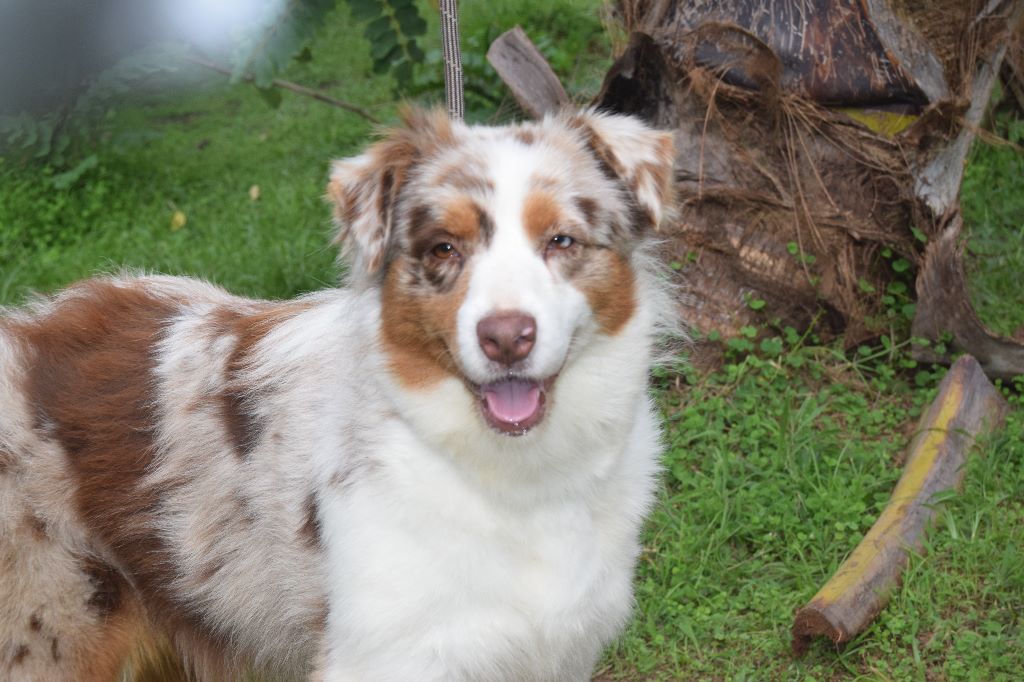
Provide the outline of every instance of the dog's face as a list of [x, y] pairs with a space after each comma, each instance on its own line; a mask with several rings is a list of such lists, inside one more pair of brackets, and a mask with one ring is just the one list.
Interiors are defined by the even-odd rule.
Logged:
[[421, 390], [450, 377], [458, 378], [479, 404], [482, 417], [496, 431], [512, 435], [523, 434], [543, 420], [549, 392], [574, 348], [596, 334], [616, 335], [633, 316], [638, 301], [631, 253], [660, 222], [670, 194], [673, 148], [670, 134], [653, 131], [631, 118], [587, 113], [549, 118], [534, 124], [495, 128], [473, 127], [447, 121], [442, 113], [413, 112], [406, 115], [406, 128], [394, 131], [361, 156], [334, 163], [328, 190], [355, 285], [381, 287], [382, 339], [394, 375], [408, 389]]

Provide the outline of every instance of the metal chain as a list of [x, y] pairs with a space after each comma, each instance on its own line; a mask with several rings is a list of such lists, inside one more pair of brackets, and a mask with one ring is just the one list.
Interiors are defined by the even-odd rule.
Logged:
[[453, 120], [464, 120], [464, 101], [461, 56], [459, 36], [457, 0], [439, 0], [439, 4], [445, 73], [445, 85], [447, 109], [449, 118]]

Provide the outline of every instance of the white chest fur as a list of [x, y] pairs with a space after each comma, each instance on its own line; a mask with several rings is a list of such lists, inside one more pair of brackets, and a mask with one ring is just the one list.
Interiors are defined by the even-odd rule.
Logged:
[[647, 502], [657, 446], [656, 430], [645, 399], [641, 399], [632, 432], [609, 446], [612, 452], [591, 452], [592, 460], [616, 463], [579, 491], [520, 506], [511, 499], [498, 499], [465, 478], [465, 472], [430, 451], [398, 423], [393, 434], [379, 444], [400, 467], [379, 466], [357, 486], [324, 494], [323, 527], [329, 566], [328, 680], [586, 680], [603, 646], [620, 631], [631, 609], [631, 582], [639, 525]]

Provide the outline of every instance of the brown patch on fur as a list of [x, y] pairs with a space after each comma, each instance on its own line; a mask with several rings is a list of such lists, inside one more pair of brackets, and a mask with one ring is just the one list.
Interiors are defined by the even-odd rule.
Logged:
[[[132, 585], [143, 594], [152, 614], [178, 636], [193, 634], [217, 642], [217, 637], [193, 614], [182, 610], [168, 590], [174, 579], [173, 559], [151, 524], [161, 502], [162, 489], [144, 484], [154, 454], [155, 350], [165, 323], [175, 312], [175, 302], [148, 291], [142, 283], [121, 284], [108, 280], [93, 280], [77, 284], [44, 315], [34, 320], [11, 322], [13, 334], [25, 347], [28, 365], [25, 387], [26, 398], [47, 421], [47, 436], [62, 446], [76, 488], [74, 493], [80, 519], [116, 555], [119, 566], [131, 577]], [[83, 569], [94, 589], [88, 606], [108, 624], [99, 640], [89, 643], [94, 652], [84, 658], [73, 679], [85, 681], [113, 679], [145, 626], [139, 616], [130, 614], [128, 581], [112, 565], [83, 561]]]
[[299, 529], [299, 534], [310, 547], [316, 549], [323, 546], [322, 542], [321, 527], [318, 515], [318, 506], [315, 493], [310, 493], [307, 497], [303, 505], [304, 511], [304, 520], [303, 524]]
[[59, 662], [61, 658], [59, 650], [59, 643], [57, 637], [50, 637], [51, 646], [50, 647], [51, 657], [54, 662]]
[[589, 125], [584, 121], [578, 119], [577, 124], [581, 126], [584, 142], [594, 155], [603, 174], [610, 179], [621, 182], [625, 175], [625, 168], [609, 144]]
[[40, 542], [49, 541], [48, 526], [45, 520], [33, 513], [26, 513], [25, 522], [30, 530], [33, 537]]
[[225, 425], [234, 447], [234, 451], [241, 460], [248, 460], [256, 447], [263, 429], [261, 421], [253, 413], [252, 406], [254, 402], [249, 394], [244, 389], [228, 388], [219, 395]]
[[610, 250], [598, 250], [587, 269], [587, 274], [579, 283], [581, 289], [587, 298], [596, 320], [605, 334], [612, 335], [618, 333], [635, 312], [636, 305], [635, 290], [635, 282], [631, 268], [622, 256]]
[[536, 136], [532, 130], [520, 128], [515, 131], [514, 136], [515, 139], [522, 144], [528, 146], [533, 145], [536, 141]]
[[163, 559], [167, 553], [149, 527], [148, 518], [159, 501], [152, 490], [141, 487], [153, 452], [153, 348], [161, 333], [162, 323], [174, 312], [172, 304], [137, 287], [119, 286], [110, 281], [96, 280], [76, 285], [73, 295], [58, 303], [49, 314], [17, 330], [31, 357], [26, 386], [27, 399], [47, 418], [49, 435], [62, 445], [77, 485], [76, 498], [82, 518], [126, 560], [141, 587], [157, 590], [172, 578]]
[[562, 218], [562, 212], [559, 205], [550, 193], [542, 191], [534, 191], [527, 195], [523, 205], [523, 212], [522, 217], [524, 229], [531, 240], [538, 243], [548, 236], [551, 229], [559, 223]]
[[360, 478], [371, 474], [378, 468], [379, 464], [374, 460], [363, 457], [349, 458], [342, 467], [332, 473], [329, 479], [329, 486], [337, 492], [342, 493], [356, 481]]
[[7, 472], [13, 464], [14, 460], [13, 456], [8, 452], [2, 448], [0, 448], [0, 475], [7, 473]]
[[576, 197], [574, 201], [578, 209], [583, 215], [585, 223], [590, 227], [596, 224], [598, 213], [598, 203], [595, 199], [588, 197]]
[[265, 426], [254, 410], [258, 397], [254, 388], [245, 382], [243, 374], [258, 344], [275, 328], [309, 308], [309, 303], [288, 303], [270, 305], [254, 313], [245, 313], [229, 308], [218, 309], [213, 315], [215, 333], [234, 336], [236, 344], [227, 360], [224, 390], [216, 397], [230, 439], [239, 458], [246, 461], [259, 443]]
[[108, 682], [120, 678], [126, 663], [146, 644], [149, 635], [148, 626], [135, 603], [112, 615], [100, 620], [96, 629], [91, 632], [88, 640], [79, 642], [72, 647], [65, 647], [62, 654], [56, 639], [51, 639], [50, 655], [56, 661], [66, 658], [74, 662], [61, 665], [70, 667], [72, 674], [68, 677], [78, 682]]
[[34, 632], [39, 632], [42, 627], [42, 623], [40, 617], [35, 613], [30, 616], [29, 623], [29, 629]]
[[11, 666], [17, 666], [23, 663], [24, 659], [30, 655], [30, 649], [26, 644], [21, 644], [15, 649], [11, 659]]
[[93, 590], [87, 601], [87, 607], [100, 618], [106, 618], [117, 611], [124, 600], [128, 586], [123, 576], [113, 567], [106, 563], [90, 557], [81, 560], [81, 570], [88, 579], [90, 585]]
[[486, 214], [476, 202], [467, 197], [461, 197], [456, 200], [448, 203], [444, 208], [441, 218], [442, 225], [447, 232], [456, 237], [464, 244], [478, 243], [483, 237], [483, 231], [488, 223]]
[[464, 273], [451, 289], [442, 293], [419, 291], [409, 282], [410, 263], [400, 260], [392, 264], [385, 279], [382, 294], [382, 342], [388, 354], [391, 369], [400, 381], [409, 388], [426, 388], [449, 376], [458, 376], [458, 369], [448, 348], [453, 348], [457, 312], [465, 296], [469, 279]]
[[486, 194], [494, 192], [494, 186], [491, 180], [483, 176], [481, 170], [463, 165], [453, 165], [437, 173], [444, 186], [449, 187], [460, 192], [471, 194]]
[[208, 582], [219, 572], [226, 566], [224, 559], [216, 559], [211, 561], [207, 561], [203, 566], [198, 575], [200, 582]]

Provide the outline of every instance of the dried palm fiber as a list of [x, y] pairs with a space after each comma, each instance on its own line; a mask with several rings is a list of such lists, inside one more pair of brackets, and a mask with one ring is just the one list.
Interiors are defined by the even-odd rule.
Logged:
[[[612, 68], [596, 101], [600, 107], [636, 114], [677, 132], [677, 188], [682, 207], [669, 232], [668, 257], [684, 263], [682, 313], [701, 331], [735, 335], [742, 326], [773, 320], [804, 327], [814, 318], [824, 319], [818, 330], [844, 335], [853, 344], [882, 331], [885, 285], [900, 276], [880, 254], [893, 252], [916, 267], [923, 263], [923, 247], [910, 228], [916, 224], [927, 237], [937, 233], [939, 221], [920, 199], [916, 177], [928, 158], [962, 132], [973, 65], [1000, 39], [992, 21], [976, 19], [986, 10], [981, 3], [935, 0], [923, 10], [871, 0], [807, 0], [784, 3], [764, 0], [624, 0], [617, 9], [632, 39]], [[871, 130], [836, 106], [870, 107], [902, 122], [917, 120], [895, 137]], [[958, 36], [958, 48], [934, 50], [931, 42], [940, 30]], [[746, 302], [762, 298], [768, 305], [756, 312]], [[918, 22], [912, 14], [927, 11], [928, 22]], [[946, 24], [929, 18], [941, 13]]]

